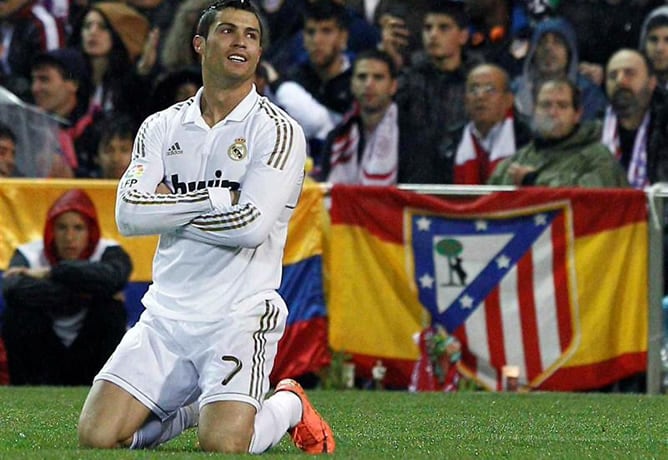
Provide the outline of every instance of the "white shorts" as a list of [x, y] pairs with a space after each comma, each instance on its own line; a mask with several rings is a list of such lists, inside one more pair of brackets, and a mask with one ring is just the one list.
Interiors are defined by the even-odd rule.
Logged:
[[114, 352], [95, 378], [112, 382], [132, 395], [164, 421], [180, 407], [199, 399], [199, 408], [211, 402], [233, 400], [251, 404], [259, 411], [265, 396], [270, 387], [269, 379], [277, 351], [277, 344], [283, 334], [287, 317], [287, 309], [283, 300], [278, 296], [242, 310], [231, 309], [230, 316], [223, 322], [189, 322], [169, 319], [152, 315], [148, 310], [144, 312], [137, 323], [127, 332]]

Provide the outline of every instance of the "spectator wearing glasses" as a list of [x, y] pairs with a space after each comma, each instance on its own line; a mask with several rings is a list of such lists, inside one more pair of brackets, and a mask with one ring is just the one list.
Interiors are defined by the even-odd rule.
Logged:
[[485, 184], [500, 161], [514, 153], [530, 141], [531, 135], [528, 119], [514, 110], [514, 98], [510, 89], [509, 76], [503, 68], [494, 64], [480, 64], [472, 69], [467, 76], [465, 106], [469, 121], [464, 128], [458, 145], [455, 159], [454, 180], [455, 184]]

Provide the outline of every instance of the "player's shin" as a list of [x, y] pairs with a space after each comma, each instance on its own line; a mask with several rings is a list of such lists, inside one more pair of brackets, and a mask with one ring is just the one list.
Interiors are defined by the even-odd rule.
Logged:
[[289, 428], [295, 425], [299, 422], [301, 415], [301, 404], [298, 397], [291, 393], [283, 392], [281, 393], [276, 393], [265, 401], [262, 408], [255, 417], [254, 430], [254, 434], [250, 444], [249, 453], [254, 454], [259, 454], [278, 444]]

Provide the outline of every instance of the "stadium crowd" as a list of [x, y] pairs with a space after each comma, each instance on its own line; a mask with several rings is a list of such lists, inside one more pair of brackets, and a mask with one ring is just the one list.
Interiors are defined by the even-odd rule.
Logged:
[[[304, 125], [312, 161], [311, 177], [322, 182], [384, 185], [400, 183], [485, 184], [498, 163], [541, 135], [533, 125], [535, 91], [545, 80], [568, 79], [578, 89], [573, 95], [582, 113], [577, 117], [623, 166], [630, 186], [640, 188], [668, 177], [668, 107], [665, 88], [668, 71], [668, 5], [655, 0], [472, 0], [456, 1], [434, 0], [406, 1], [285, 0], [256, 2], [264, 16], [263, 61], [256, 78], [257, 89]], [[152, 113], [193, 96], [201, 84], [198, 59], [192, 48], [193, 30], [200, 11], [211, 2], [207, 0], [136, 0], [116, 1], [10, 0], [0, 3], [0, 82], [3, 108], [22, 103], [38, 107], [49, 119], [44, 128], [56, 131], [47, 145], [51, 168], [34, 168], [36, 145], [31, 134], [17, 130], [12, 167], [0, 169], [5, 175], [92, 178], [120, 178], [122, 165], [105, 174], [102, 140], [112, 121], [120, 117], [131, 134]], [[488, 64], [489, 76], [471, 72], [482, 63]], [[12, 127], [12, 113], [8, 108], [0, 119]], [[555, 108], [551, 121], [557, 124], [559, 107]]]
[[[656, 0], [351, 0], [257, 0], [264, 17], [263, 59], [256, 76], [257, 89], [302, 124], [308, 141], [312, 179], [332, 183], [392, 185], [399, 183], [461, 184], [507, 183], [517, 185], [643, 187], [668, 179], [668, 3]], [[130, 163], [131, 139], [146, 116], [192, 97], [203, 82], [192, 40], [198, 16], [211, 0], [7, 0], [0, 2], [0, 113], [2, 150], [0, 177], [34, 176], [119, 179]], [[44, 129], [55, 132], [46, 148], [51, 156], [50, 168], [35, 168], [34, 136], [16, 125], [15, 108], [26, 111], [36, 108], [45, 118]]]

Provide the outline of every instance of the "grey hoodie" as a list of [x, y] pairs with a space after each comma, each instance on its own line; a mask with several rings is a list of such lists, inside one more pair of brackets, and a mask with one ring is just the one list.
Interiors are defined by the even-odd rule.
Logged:
[[564, 39], [568, 50], [569, 60], [567, 66], [566, 77], [577, 85], [582, 94], [583, 120], [598, 119], [603, 113], [607, 104], [607, 100], [602, 89], [578, 71], [579, 58], [575, 31], [570, 23], [563, 18], [551, 18], [541, 22], [535, 27], [528, 52], [525, 60], [523, 73], [512, 81], [512, 88], [515, 95], [515, 100], [519, 111], [528, 117], [532, 115], [534, 103], [533, 98], [534, 87], [537, 78], [534, 59], [537, 45], [542, 37], [548, 33], [556, 33]]
[[641, 29], [639, 42], [638, 49], [644, 51], [645, 46], [644, 45], [648, 31], [649, 22], [661, 16], [664, 16], [664, 19], [667, 25], [668, 23], [668, 5], [664, 6], [661, 6], [653, 10], [648, 14], [643, 22]]

